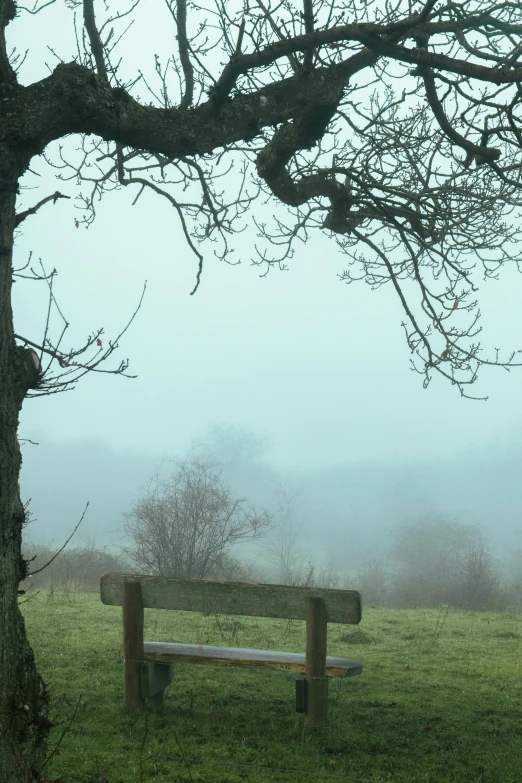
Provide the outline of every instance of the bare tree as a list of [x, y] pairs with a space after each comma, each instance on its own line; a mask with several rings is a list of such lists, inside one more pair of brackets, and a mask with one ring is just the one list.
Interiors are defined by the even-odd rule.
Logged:
[[167, 576], [203, 578], [217, 575], [222, 571], [231, 548], [239, 542], [258, 537], [265, 533], [271, 524], [271, 516], [267, 511], [257, 512], [246, 505], [245, 499], [235, 498], [222, 480], [219, 467], [189, 455], [185, 460], [176, 462], [176, 469], [164, 480], [157, 471], [150, 481], [142, 497], [137, 500], [126, 515], [125, 532], [135, 545], [128, 552], [139, 569], [147, 573]]
[[[43, 762], [48, 728], [46, 691], [37, 672], [17, 604], [18, 580], [24, 571], [21, 544], [23, 509], [18, 486], [20, 456], [17, 438], [18, 417], [25, 397], [41, 380], [29, 334], [16, 341], [11, 308], [14, 232], [39, 210], [70, 203], [60, 196], [77, 196], [78, 225], [91, 223], [104, 192], [123, 189], [133, 202], [154, 195], [169, 203], [197, 260], [194, 291], [201, 282], [206, 242], [220, 258], [233, 261], [231, 240], [258, 194], [288, 206], [272, 215], [260, 207], [257, 216], [258, 241], [252, 256], [263, 272], [285, 264], [297, 245], [316, 230], [333, 237], [346, 258], [345, 282], [363, 278], [372, 288], [388, 284], [404, 308], [404, 328], [414, 366], [426, 385], [437, 372], [466, 395], [482, 364], [511, 368], [519, 362], [518, 345], [511, 351], [483, 351], [476, 289], [484, 277], [496, 277], [504, 264], [519, 263], [522, 147], [522, 7], [520, 3], [473, 0], [440, 4], [407, 0], [302, 0], [270, 0], [130, 2], [125, 6], [84, 0], [67, 0], [62, 13], [70, 13], [70, 39], [62, 38], [59, 52], [40, 46], [58, 61], [34, 81], [25, 78], [26, 47], [10, 48], [7, 36], [26, 20], [57, 11], [55, 0], [40, 0], [25, 8], [13, 0], [0, 1], [0, 527], [0, 779], [12, 783], [36, 780]], [[149, 22], [153, 12], [159, 29], [170, 23], [175, 50], [153, 56], [157, 42], [142, 36], [126, 58], [121, 45], [134, 19]], [[34, 188], [47, 164], [55, 165], [65, 193], [51, 189], [28, 203], [20, 184]], [[42, 40], [53, 24], [37, 26]]]

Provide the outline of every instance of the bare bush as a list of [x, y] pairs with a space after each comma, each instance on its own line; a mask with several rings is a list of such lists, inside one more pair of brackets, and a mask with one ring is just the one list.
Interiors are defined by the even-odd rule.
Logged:
[[133, 546], [125, 550], [139, 569], [147, 573], [178, 577], [206, 578], [242, 572], [230, 555], [229, 550], [237, 543], [263, 535], [273, 523], [268, 511], [257, 511], [246, 504], [245, 498], [235, 498], [222, 479], [220, 468], [196, 457], [189, 457], [184, 460], [175, 462], [176, 468], [166, 479], [161, 478], [159, 471], [151, 478], [143, 494], [133, 505], [125, 517], [125, 533], [133, 541]]
[[483, 537], [479, 536], [470, 540], [466, 549], [459, 557], [458, 566], [458, 573], [452, 597], [452, 604], [460, 608], [475, 610], [487, 610], [494, 611], [506, 609], [507, 597], [502, 586], [499, 565], [489, 551]]
[[392, 580], [391, 599], [394, 605], [401, 607], [433, 607], [441, 605], [449, 605], [457, 608], [479, 610], [502, 608], [505, 602], [497, 567], [480, 530], [476, 527], [446, 520], [442, 517], [431, 517], [398, 527], [394, 532], [395, 543], [390, 554], [397, 565]]

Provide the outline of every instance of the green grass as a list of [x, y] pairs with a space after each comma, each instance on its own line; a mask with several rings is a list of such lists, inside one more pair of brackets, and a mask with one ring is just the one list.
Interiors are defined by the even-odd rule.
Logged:
[[[163, 709], [132, 715], [123, 708], [123, 669], [119, 654], [122, 633], [120, 608], [103, 606], [96, 595], [76, 593], [50, 596], [42, 592], [22, 607], [38, 664], [52, 696], [53, 712], [52, 750], [76, 710], [74, 719], [46, 769], [44, 778], [71, 783], [138, 783], [184, 781], [235, 783], [239, 781], [354, 781], [399, 781], [403, 783], [519, 783], [522, 776], [522, 616], [458, 612], [450, 609], [405, 611], [366, 608], [360, 626], [329, 625], [329, 654], [360, 658], [365, 666], [361, 677], [330, 681], [329, 720], [327, 728], [304, 733], [301, 716], [294, 712], [294, 678], [284, 673], [179, 664]], [[185, 612], [145, 611], [146, 640], [190, 642], [304, 651], [304, 623], [246, 618], [207, 617]]]

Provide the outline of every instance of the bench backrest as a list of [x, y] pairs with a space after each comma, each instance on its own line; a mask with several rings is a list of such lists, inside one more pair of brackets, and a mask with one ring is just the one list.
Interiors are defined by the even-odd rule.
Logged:
[[361, 619], [361, 597], [358, 591], [265, 584], [230, 582], [110, 573], [102, 576], [100, 591], [103, 604], [123, 606], [124, 582], [132, 582], [141, 584], [143, 607], [200, 612], [207, 614], [222, 614], [306, 620], [306, 597], [323, 598], [325, 606], [327, 622], [349, 624], [358, 624]]

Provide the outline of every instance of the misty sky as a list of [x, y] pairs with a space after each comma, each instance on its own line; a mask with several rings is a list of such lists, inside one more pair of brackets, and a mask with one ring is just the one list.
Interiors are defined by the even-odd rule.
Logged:
[[[330, 507], [332, 541], [341, 540], [350, 522], [372, 528], [374, 538], [400, 514], [442, 509], [488, 526], [490, 533], [515, 542], [520, 523], [521, 413], [522, 371], [484, 370], [474, 392], [490, 396], [488, 403], [462, 400], [457, 389], [435, 377], [427, 391], [409, 367], [409, 354], [400, 325], [404, 315], [390, 286], [372, 291], [362, 283], [347, 286], [337, 278], [346, 264], [334, 241], [320, 234], [300, 249], [285, 272], [272, 271], [265, 279], [251, 262], [257, 232], [251, 221], [234, 243], [238, 267], [219, 263], [207, 248], [201, 287], [194, 297], [189, 295], [195, 283], [196, 261], [183, 240], [176, 214], [163, 201], [146, 194], [131, 208], [134, 193], [124, 191], [107, 195], [99, 206], [96, 221], [88, 230], [73, 223], [81, 213], [72, 199], [48, 206], [26, 221], [16, 246], [16, 264], [23, 265], [30, 251], [49, 269], [58, 268], [55, 296], [71, 325], [66, 345], [72, 347], [102, 325], [108, 338], [117, 334], [135, 308], [146, 279], [147, 291], [141, 312], [123, 340], [119, 357], [129, 357], [136, 380], [101, 375], [84, 379], [75, 392], [25, 402], [19, 436], [39, 441], [39, 447], [24, 446], [23, 493], [32, 498], [40, 529], [33, 536], [41, 540], [59, 535], [87, 499], [100, 501], [85, 529], [104, 538], [125, 499], [145, 481], [147, 472], [164, 456], [184, 454], [205, 428], [219, 421], [237, 425], [268, 439], [267, 463], [280, 470], [299, 475], [314, 489], [309, 512], [319, 516]], [[521, 278], [514, 269], [505, 269], [499, 282], [489, 281], [480, 288], [484, 346], [522, 349]], [[43, 333], [47, 301], [44, 285], [19, 279], [14, 288], [16, 332], [38, 343]], [[77, 187], [55, 182], [42, 160], [33, 167], [44, 176], [27, 181], [41, 189], [21, 193], [24, 207], [59, 188], [74, 195]], [[72, 17], [50, 7], [48, 19], [61, 57], [70, 59], [63, 32]], [[25, 48], [36, 40], [38, 18], [12, 24], [11, 42]], [[40, 47], [23, 66], [26, 80], [43, 76], [42, 61], [57, 62]]]

